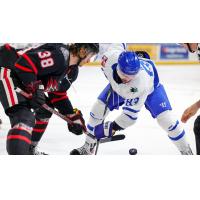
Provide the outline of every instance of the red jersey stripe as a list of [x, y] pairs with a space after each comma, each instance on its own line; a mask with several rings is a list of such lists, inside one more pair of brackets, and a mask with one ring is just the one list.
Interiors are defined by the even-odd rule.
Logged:
[[67, 96], [62, 96], [64, 97], [56, 98], [52, 99], [51, 102], [51, 103], [55, 103], [68, 98]]
[[36, 75], [38, 74], [38, 70], [34, 63], [32, 61], [28, 56], [28, 55], [24, 53], [22, 56], [26, 59], [31, 66], [33, 70]]
[[46, 130], [44, 129], [36, 129], [34, 127], [33, 131], [35, 132], [42, 133]]
[[49, 93], [57, 95], [63, 95], [61, 96], [66, 95], [66, 92], [47, 92]]
[[32, 72], [34, 71], [30, 69], [16, 63], [15, 66], [17, 68], [23, 71], [28, 72]]
[[48, 124], [48, 122], [46, 121], [36, 121], [36, 124], [40, 125], [43, 124]]

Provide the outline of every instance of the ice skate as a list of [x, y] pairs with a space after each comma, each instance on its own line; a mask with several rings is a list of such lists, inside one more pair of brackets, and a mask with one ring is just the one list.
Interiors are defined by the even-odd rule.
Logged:
[[181, 155], [193, 155], [193, 153], [189, 145], [188, 146], [185, 150], [179, 152], [181, 152]]
[[31, 145], [30, 148], [30, 155], [49, 155], [47, 153], [43, 152], [41, 152], [39, 151], [37, 146]]
[[70, 153], [70, 155], [93, 155], [95, 151], [96, 148], [95, 148], [97, 144], [97, 141], [89, 136], [87, 136], [86, 139], [85, 143], [82, 147], [75, 149], [73, 149]]

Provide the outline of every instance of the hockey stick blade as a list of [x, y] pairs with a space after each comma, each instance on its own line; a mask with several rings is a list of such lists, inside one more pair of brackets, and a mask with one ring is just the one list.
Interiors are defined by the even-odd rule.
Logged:
[[104, 143], [116, 141], [124, 140], [125, 139], [125, 135], [121, 134], [119, 135], [115, 135], [109, 138], [104, 138], [100, 139], [100, 143]]

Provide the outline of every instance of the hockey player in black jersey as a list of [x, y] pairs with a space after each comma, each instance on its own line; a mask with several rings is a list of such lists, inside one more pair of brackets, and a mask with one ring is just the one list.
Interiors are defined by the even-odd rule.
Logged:
[[[46, 103], [55, 108], [62, 114], [67, 116], [75, 123], [71, 124], [68, 124], [69, 131], [77, 135], [82, 134], [82, 132], [85, 127], [84, 120], [80, 112], [75, 111], [66, 93], [70, 86], [76, 79], [78, 75], [78, 67], [83, 65], [89, 61], [99, 51], [99, 47], [98, 43], [76, 43], [69, 45], [53, 43], [54, 44], [48, 43], [35, 48], [30, 49], [27, 51], [17, 51], [9, 45], [5, 45], [0, 48], [0, 64], [1, 68], [0, 73], [0, 98], [6, 114], [9, 116], [11, 124], [11, 128], [8, 133], [6, 146], [8, 154], [15, 155], [24, 155], [35, 154], [35, 148], [46, 128], [49, 120], [52, 114], [41, 107], [45, 103]], [[17, 92], [17, 88], [32, 94], [32, 99], [28, 99], [19, 93]], [[44, 91], [48, 93], [48, 97], [46, 97]], [[44, 89], [40, 87], [42, 83]]]

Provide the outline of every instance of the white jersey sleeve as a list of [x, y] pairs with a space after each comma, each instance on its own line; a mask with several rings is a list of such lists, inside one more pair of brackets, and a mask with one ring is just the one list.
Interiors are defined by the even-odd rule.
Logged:
[[18, 49], [23, 49], [32, 47], [33, 49], [33, 47], [37, 47], [43, 44], [44, 43], [11, 43], [10, 45], [15, 48]]
[[101, 61], [101, 59], [106, 52], [116, 50], [122, 51], [126, 50], [126, 43], [100, 43], [100, 48], [99, 53], [97, 57], [97, 59], [100, 59]]

